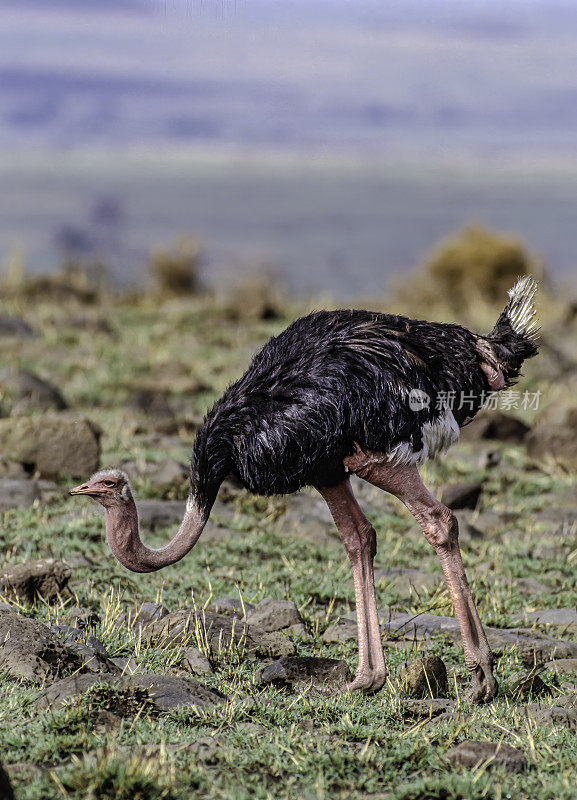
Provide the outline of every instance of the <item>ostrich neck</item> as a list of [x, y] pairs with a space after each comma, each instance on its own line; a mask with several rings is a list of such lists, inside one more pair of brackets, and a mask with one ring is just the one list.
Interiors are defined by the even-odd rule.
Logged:
[[135, 501], [131, 498], [125, 503], [108, 508], [106, 512], [106, 529], [107, 539], [114, 555], [121, 564], [133, 572], [145, 573], [158, 570], [183, 558], [196, 543], [206, 523], [206, 518], [189, 498], [183, 520], [177, 532], [171, 541], [162, 548], [154, 549], [147, 547], [140, 538], [138, 516]]

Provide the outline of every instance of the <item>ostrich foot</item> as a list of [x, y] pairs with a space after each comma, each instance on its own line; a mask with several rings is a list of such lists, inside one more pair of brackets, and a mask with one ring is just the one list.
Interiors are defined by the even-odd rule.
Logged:
[[484, 666], [478, 665], [472, 669], [471, 681], [470, 685], [463, 699], [469, 703], [478, 704], [491, 701], [496, 695], [498, 690], [498, 684], [489, 665]]
[[354, 692], [361, 691], [368, 694], [373, 694], [379, 691], [383, 686], [386, 680], [386, 672], [377, 670], [359, 672], [356, 674], [352, 682], [348, 684], [344, 687], [344, 691], [349, 692]]

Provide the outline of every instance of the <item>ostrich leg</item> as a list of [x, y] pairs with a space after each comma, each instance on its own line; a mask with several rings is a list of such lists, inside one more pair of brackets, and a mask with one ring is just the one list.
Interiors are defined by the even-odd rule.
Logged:
[[423, 483], [415, 465], [393, 466], [380, 454], [358, 452], [345, 460], [345, 465], [364, 479], [399, 498], [419, 523], [427, 540], [434, 548], [439, 558], [449, 590], [462, 636], [466, 664], [472, 675], [471, 684], [465, 699], [471, 702], [489, 701], [496, 695], [498, 686], [493, 674], [493, 657], [476, 608], [467, 579], [458, 542], [458, 523], [454, 513], [432, 496]]
[[383, 686], [386, 676], [386, 671], [376, 605], [374, 585], [373, 559], [376, 552], [376, 534], [357, 502], [348, 479], [337, 486], [319, 489], [329, 508], [352, 566], [355, 595], [358, 635], [359, 657], [358, 667], [353, 682], [346, 687], [351, 691], [362, 690], [376, 692]]

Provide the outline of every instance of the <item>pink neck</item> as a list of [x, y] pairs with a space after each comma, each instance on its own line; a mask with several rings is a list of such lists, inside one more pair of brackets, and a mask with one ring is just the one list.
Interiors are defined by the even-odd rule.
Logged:
[[106, 529], [107, 539], [114, 555], [121, 564], [133, 572], [144, 573], [158, 570], [183, 558], [196, 543], [207, 521], [190, 499], [181, 525], [172, 540], [162, 548], [152, 549], [145, 546], [140, 537], [137, 509], [132, 497], [124, 503], [112, 506], [106, 509]]

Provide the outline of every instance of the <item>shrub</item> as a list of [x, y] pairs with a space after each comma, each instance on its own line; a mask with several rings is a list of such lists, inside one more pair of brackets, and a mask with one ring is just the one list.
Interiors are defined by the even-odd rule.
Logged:
[[198, 242], [192, 239], [181, 240], [177, 248], [170, 250], [157, 250], [151, 257], [150, 267], [158, 289], [162, 294], [183, 295], [196, 293], [199, 289], [200, 248]]

